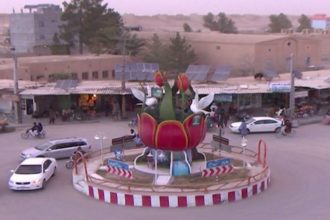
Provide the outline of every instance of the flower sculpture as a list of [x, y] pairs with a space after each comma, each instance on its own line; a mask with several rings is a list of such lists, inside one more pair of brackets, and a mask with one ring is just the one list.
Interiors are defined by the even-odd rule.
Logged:
[[[146, 146], [157, 149], [169, 151], [181, 151], [194, 148], [205, 139], [206, 131], [206, 116], [203, 112], [195, 113], [186, 108], [186, 97], [194, 93], [195, 94], [185, 73], [180, 73], [177, 77], [173, 86], [171, 87], [164, 74], [159, 71], [154, 74], [154, 81], [160, 88], [164, 92], [162, 96], [159, 100], [157, 106], [147, 106], [138, 116], [138, 129], [139, 135], [142, 141]], [[213, 101], [213, 94], [209, 94], [205, 108]], [[188, 89], [191, 89], [190, 93], [187, 93]], [[176, 94], [179, 92], [181, 97]]]

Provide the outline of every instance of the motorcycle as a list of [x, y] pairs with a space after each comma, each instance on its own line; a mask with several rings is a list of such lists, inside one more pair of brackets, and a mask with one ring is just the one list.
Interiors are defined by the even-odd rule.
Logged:
[[42, 139], [46, 137], [46, 133], [43, 129], [41, 132], [36, 133], [29, 130], [29, 131], [22, 133], [21, 132], [21, 137], [22, 139], [37, 138]]
[[330, 125], [330, 114], [326, 114], [323, 118], [322, 120], [322, 124], [326, 125]]

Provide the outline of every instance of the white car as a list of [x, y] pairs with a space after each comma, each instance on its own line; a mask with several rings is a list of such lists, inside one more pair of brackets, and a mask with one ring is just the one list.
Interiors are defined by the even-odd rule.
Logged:
[[67, 138], [52, 140], [47, 141], [41, 144], [31, 148], [29, 148], [21, 152], [20, 156], [23, 160], [24, 159], [32, 157], [50, 157], [58, 159], [61, 158], [66, 158], [70, 157], [79, 147], [83, 152], [87, 152], [91, 150], [91, 146], [87, 141], [85, 138], [78, 138], [74, 137], [76, 138]]
[[8, 185], [11, 190], [31, 190], [40, 189], [44, 188], [46, 183], [51, 177], [55, 175], [57, 164], [55, 158], [50, 158], [44, 157], [46, 158], [29, 158], [23, 161], [16, 169], [12, 171], [12, 176], [10, 177]]
[[[281, 128], [281, 124], [282, 124], [281, 120], [275, 118], [269, 117], [252, 117], [247, 120], [246, 119], [247, 128], [249, 133], [258, 132], [278, 132]], [[231, 131], [235, 133], [239, 133], [239, 128], [241, 124], [241, 122], [233, 122], [235, 123], [231, 123], [229, 127]]]

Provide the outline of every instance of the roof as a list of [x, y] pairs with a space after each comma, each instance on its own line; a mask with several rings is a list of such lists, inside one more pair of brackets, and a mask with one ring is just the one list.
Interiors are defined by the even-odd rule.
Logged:
[[[290, 73], [284, 73], [275, 78], [273, 78], [271, 82], [261, 81], [255, 80], [253, 76], [230, 78], [225, 81], [221, 81], [210, 83], [193, 84], [194, 90], [201, 94], [207, 94], [212, 93], [219, 94], [244, 94], [267, 93], [272, 93], [272, 84], [283, 84], [287, 85], [290, 84]], [[26, 89], [19, 94], [23, 95], [58, 95], [81, 94], [131, 94], [130, 88], [141, 88], [140, 82], [125, 82], [126, 90], [123, 91], [121, 87], [121, 81], [117, 80], [112, 80], [110, 81], [85, 81], [78, 83], [76, 87], [65, 90], [64, 89], [56, 88], [54, 83], [50, 83], [42, 87], [30, 89]], [[320, 70], [316, 71], [303, 72], [303, 75], [301, 79], [295, 79], [295, 87], [305, 87], [317, 89], [323, 89], [330, 88], [330, 82], [326, 81], [330, 78], [330, 70]], [[154, 82], [148, 82], [143, 85], [146, 86], [154, 86]]]
[[44, 158], [40, 157], [35, 157], [37, 158], [28, 158], [24, 160], [21, 164], [22, 165], [31, 165], [38, 164], [38, 165], [43, 163], [44, 161], [48, 159], [52, 159], [53, 158], [42, 157]]
[[[280, 39], [287, 38], [289, 35], [275, 34], [266, 34], [262, 35], [252, 34], [225, 34], [217, 32], [205, 32], [195, 33], [185, 32], [181, 32], [180, 35], [184, 37], [191, 42], [195, 41], [212, 42], [221, 43], [244, 44], [253, 44], [261, 42]], [[161, 32], [142, 31], [138, 32], [134, 32], [141, 38], [148, 39], [152, 38], [154, 34], [158, 35], [160, 39], [167, 39], [174, 38], [177, 32]]]

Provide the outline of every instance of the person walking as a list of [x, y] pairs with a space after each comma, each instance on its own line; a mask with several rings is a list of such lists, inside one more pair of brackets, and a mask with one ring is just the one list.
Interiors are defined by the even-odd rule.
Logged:
[[243, 119], [239, 128], [239, 131], [242, 137], [242, 138], [246, 138], [244, 137], [248, 134], [248, 130], [247, 125], [245, 121], [245, 119]]

